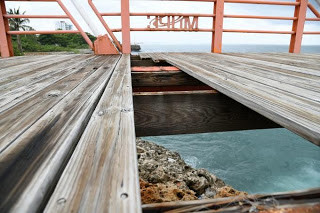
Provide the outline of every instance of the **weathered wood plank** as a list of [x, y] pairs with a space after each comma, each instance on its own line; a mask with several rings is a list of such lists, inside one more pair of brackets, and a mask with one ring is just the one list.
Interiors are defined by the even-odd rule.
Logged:
[[299, 67], [313, 69], [320, 71], [320, 67], [318, 66], [314, 63], [308, 63], [310, 62], [302, 59], [302, 58], [298, 60], [299, 59], [290, 59], [283, 57], [276, 57], [264, 54], [250, 54], [232, 53], [228, 53], [225, 55], [228, 55], [246, 58], [261, 60], [261, 61], [274, 62], [282, 64]]
[[[297, 73], [296, 72], [292, 72], [288, 70], [284, 70], [280, 68], [274, 68], [266, 66], [247, 64], [241, 62], [226, 60], [222, 60], [224, 64], [228, 63], [229, 66], [232, 66], [236, 68], [240, 71], [244, 71], [249, 72], [255, 75], [259, 76], [278, 81], [282, 83], [293, 85], [293, 86], [298, 87], [304, 88], [312, 91], [316, 91], [319, 92], [320, 90], [319, 84], [320, 78], [319, 76], [306, 75]], [[244, 59], [245, 61], [245, 57], [244, 55]], [[216, 59], [214, 60], [218, 60], [220, 59]]]
[[[267, 72], [263, 72], [262, 68], [245, 64], [245, 62], [231, 64], [228, 57], [226, 60], [223, 56], [211, 54], [206, 58], [207, 54], [202, 55], [189, 56], [190, 59], [196, 60], [196, 63], [203, 62], [204, 64], [203, 66], [209, 67], [213, 69], [217, 69], [222, 70], [225, 75], [231, 74], [231, 77], [234, 76], [243, 78], [244, 80], [248, 79], [252, 81], [252, 83], [257, 83], [265, 87], [269, 88], [271, 87], [277, 91], [282, 91], [287, 93], [286, 95], [290, 96], [290, 92], [291, 93], [296, 96], [302, 96], [299, 98], [305, 98], [308, 100], [314, 100], [318, 102], [320, 101], [320, 77], [314, 76], [315, 78], [319, 79], [319, 81], [307, 81], [301, 82], [301, 80], [294, 81], [295, 78], [293, 77], [282, 79], [279, 74], [268, 74]], [[314, 83], [313, 88], [306, 85], [311, 84]], [[295, 97], [294, 101], [295, 100], [300, 97]], [[304, 86], [300, 86], [303, 84], [304, 82]]]
[[305, 53], [295, 54], [279, 53], [266, 53], [266, 54], [276, 57], [281, 57], [294, 59], [301, 60], [299, 59], [308, 60], [320, 60], [320, 54], [309, 54]]
[[35, 88], [36, 92], [31, 98], [23, 98], [21, 102], [12, 107], [11, 106], [21, 99], [18, 98], [12, 101], [4, 107], [11, 107], [4, 111], [1, 107], [0, 122], [0, 152], [7, 148], [11, 143], [32, 125], [42, 116], [61, 100], [64, 98], [76, 87], [89, 76], [96, 71], [96, 69], [105, 63], [105, 58], [99, 57], [94, 60], [85, 61], [77, 66], [76, 69], [65, 70], [67, 73], [62, 73], [63, 75], [60, 80], [46, 87], [39, 91]]
[[45, 56], [20, 56], [3, 59], [0, 60], [0, 69], [3, 69], [9, 67], [13, 67], [13, 66], [25, 64], [30, 63], [44, 59], [54, 58], [56, 56], [52, 55], [47, 55]]
[[[201, 212], [249, 212], [251, 206], [260, 206], [261, 209], [267, 209], [272, 211], [274, 210], [277, 212], [282, 212], [281, 209], [285, 212], [292, 209], [298, 208], [300, 204], [303, 204], [305, 209], [297, 209], [291, 212], [309, 212], [304, 210], [307, 208], [316, 205], [319, 207], [319, 202], [320, 188], [316, 188], [314, 189], [304, 190], [298, 191], [286, 192], [267, 194], [257, 194], [253, 195], [223, 198], [213, 199], [209, 199], [190, 201], [167, 202], [163, 203], [151, 204], [147, 204], [143, 205], [143, 213], [173, 212], [177, 213], [192, 212], [196, 211]], [[318, 208], [311, 212], [317, 212]], [[272, 201], [272, 205], [270, 205], [270, 201]]]
[[38, 71], [33, 72], [29, 75], [28, 73], [23, 73], [21, 74], [1, 82], [0, 87], [0, 91], [3, 92], [11, 91], [15, 88], [17, 88], [24, 84], [22, 82], [31, 83], [45, 77], [53, 72], [60, 71], [62, 67], [66, 68], [72, 65], [72, 64], [79, 63], [83, 60], [87, 58], [89, 58], [89, 56], [83, 55], [75, 57], [62, 59], [58, 62], [58, 61], [52, 63], [53, 66], [49, 66], [49, 67], [43, 69], [39, 69]]
[[28, 99], [47, 87], [48, 87], [69, 75], [73, 73], [77, 72], [92, 61], [95, 57], [86, 58], [88, 57], [78, 57], [73, 60], [68, 60], [68, 62], [61, 62], [59, 65], [51, 67], [47, 69], [39, 71], [39, 72], [32, 75], [27, 78], [22, 78], [12, 82], [0, 86], [0, 91], [2, 95], [0, 98], [0, 112], [4, 111], [23, 101]]
[[[115, 70], [105, 91], [92, 117], [57, 186], [46, 207], [45, 212], [141, 212], [135, 142], [134, 121], [133, 114], [132, 93], [130, 73], [130, 55], [123, 55]], [[65, 199], [61, 202], [61, 198]]]
[[[319, 98], [319, 94], [312, 91], [304, 90], [290, 86], [288, 87], [285, 82], [270, 81], [270, 79], [266, 78], [259, 78], [259, 76], [247, 74], [248, 69], [241, 68], [240, 72], [237, 68], [234, 68], [228, 64], [226, 66], [222, 60], [218, 60], [215, 64], [211, 58], [203, 60], [200, 56], [195, 57], [189, 56], [188, 60], [193, 60], [193, 64], [207, 69], [208, 70], [213, 70], [216, 75], [223, 79], [229, 80], [229, 83], [233, 83], [242, 86], [249, 87], [243, 89], [256, 89], [252, 91], [262, 97], [278, 102], [277, 105], [281, 105], [282, 107], [290, 109], [291, 112], [300, 114], [304, 114], [308, 117], [310, 114], [319, 114], [320, 105], [318, 100]], [[315, 121], [320, 122], [320, 117], [314, 117]], [[183, 59], [183, 57], [175, 56], [176, 58]], [[286, 97], [285, 99], [281, 97]], [[302, 108], [302, 110], [298, 109]]]
[[243, 130], [255, 129], [278, 128], [281, 127], [248, 108], [220, 93], [212, 93], [210, 94], [202, 93], [172, 95], [170, 94], [161, 95], [154, 95], [153, 94], [145, 95], [134, 96], [135, 122], [137, 137], [146, 136], [168, 135], [181, 134], [190, 134], [212, 132]]
[[11, 67], [3, 68], [5, 69], [0, 69], [0, 84], [19, 78], [21, 78], [21, 75], [26, 77], [29, 73], [33, 73], [37, 71], [45, 69], [53, 65], [53, 64], [57, 64], [62, 60], [66, 60], [69, 58], [76, 57], [72, 55], [65, 56], [61, 55], [63, 56], [57, 56], [53, 58], [45, 59], [47, 58], [40, 58], [42, 59], [27, 64], [23, 64]]
[[[208, 59], [206, 63], [197, 57], [192, 57], [193, 54], [175, 54], [155, 54], [155, 60], [159, 58], [165, 58], [168, 62], [207, 84], [230, 97], [270, 119], [318, 145], [320, 145], [320, 121], [319, 106], [319, 102], [313, 98], [303, 97], [295, 91], [290, 92], [280, 91], [283, 89], [275, 88], [268, 78], [264, 83], [255, 81], [254, 75], [248, 80], [248, 76], [244, 77], [239, 75], [233, 74], [236, 70], [225, 66], [216, 68], [217, 65], [211, 66]], [[268, 62], [268, 66], [281, 68], [291, 70], [295, 72], [307, 74], [311, 76], [319, 76], [320, 74], [313, 70], [309, 69], [301, 69], [297, 67]], [[263, 65], [262, 61], [247, 59], [252, 63]], [[236, 57], [230, 56], [224, 56], [224, 58], [234, 59]], [[219, 56], [221, 61], [223, 61], [222, 56]], [[212, 56], [214, 54], [207, 54]]]
[[97, 69], [57, 104], [38, 120], [26, 131], [9, 145], [0, 155], [0, 212], [36, 212], [41, 211], [58, 180], [66, 164], [82, 134], [108, 82], [118, 60], [120, 56], [106, 56], [104, 65]]

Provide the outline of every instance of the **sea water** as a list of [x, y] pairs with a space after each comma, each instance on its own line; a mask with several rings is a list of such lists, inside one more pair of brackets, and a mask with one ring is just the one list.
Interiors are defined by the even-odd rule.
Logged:
[[[211, 44], [187, 44], [183, 45], [179, 44], [178, 45], [172, 44], [141, 44], [141, 52], [211, 52]], [[229, 53], [227, 52], [254, 53], [262, 53], [260, 52], [270, 53], [274, 52], [287, 53], [289, 49], [289, 45], [258, 45], [248, 44], [232, 45], [224, 44], [222, 48], [222, 52]], [[320, 45], [303, 45], [301, 49], [301, 53], [316, 53], [320, 54]]]
[[[250, 193], [267, 193], [307, 189], [307, 188], [320, 187], [320, 148], [295, 134], [285, 129], [269, 129], [265, 130], [256, 130], [213, 133], [181, 135], [168, 136], [146, 137], [144, 139], [152, 141], [169, 149], [178, 152], [187, 163], [196, 168], [205, 168], [235, 188]], [[142, 45], [142, 50], [148, 52], [170, 52], [174, 51], [179, 52], [183, 51], [192, 52], [209, 52], [210, 45], [195, 45], [191, 47], [184, 45]], [[270, 46], [258, 45], [224, 45], [224, 52], [287, 52], [289, 48], [285, 45], [274, 45]], [[320, 53], [320, 46], [304, 46], [301, 52], [308, 53]]]
[[204, 168], [211, 172], [236, 189], [245, 191], [249, 193], [268, 193], [295, 190], [299, 190], [316, 187], [320, 187], [320, 148], [289, 131], [283, 128], [279, 129], [255, 130], [197, 134], [165, 136], [149, 137], [144, 137], [144, 139], [154, 142], [171, 150], [178, 152], [185, 161], [194, 168]]

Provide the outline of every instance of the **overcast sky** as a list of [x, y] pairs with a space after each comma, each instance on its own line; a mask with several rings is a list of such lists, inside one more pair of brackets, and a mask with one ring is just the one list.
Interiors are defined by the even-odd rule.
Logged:
[[[190, 33], [180, 32], [131, 32], [132, 42], [143, 44], [151, 44], [155, 43], [162, 44], [185, 44], [189, 43], [202, 44], [206, 44], [211, 42], [211, 33], [197, 32]], [[191, 13], [212, 13], [213, 9], [213, 3], [205, 2], [184, 2], [162, 1], [150, 1], [131, 0], [130, 5], [131, 12], [168, 12]], [[285, 16], [292, 17], [294, 12], [294, 6], [288, 6], [257, 5], [243, 4], [225, 4], [225, 14], [252, 15]], [[230, 33], [223, 33], [223, 44], [289, 44], [290, 39], [290, 35], [258, 34]], [[246, 29], [269, 30], [286, 30], [291, 31], [292, 21], [264, 20], [250, 19], [228, 19], [224, 18], [224, 29]], [[63, 12], [55, 2], [7, 2], [7, 9], [20, 7], [22, 11], [26, 11], [26, 14], [64, 14]], [[95, 0], [94, 3], [101, 12], [120, 12], [120, 0]], [[54, 30], [56, 25], [57, 19], [32, 19], [30, 25], [37, 30]], [[97, 29], [99, 29], [99, 34], [105, 33], [102, 26], [92, 11], [86, 0], [77, 0], [85, 10]], [[91, 32], [90, 28], [86, 24], [69, 0], [62, 0], [85, 31]], [[146, 27], [150, 21], [145, 17], [131, 17], [131, 27]], [[303, 45], [320, 45], [320, 35], [304, 35]], [[110, 17], [105, 19], [111, 28], [121, 28], [120, 17]], [[306, 22], [305, 31], [320, 31], [320, 22]], [[212, 28], [212, 22], [211, 18], [199, 18], [199, 28]], [[320, 8], [314, 0], [309, 1], [320, 11]], [[121, 41], [121, 33], [116, 33], [117, 38]], [[307, 17], [315, 17], [310, 10]], [[71, 23], [68, 19], [67, 22]]]

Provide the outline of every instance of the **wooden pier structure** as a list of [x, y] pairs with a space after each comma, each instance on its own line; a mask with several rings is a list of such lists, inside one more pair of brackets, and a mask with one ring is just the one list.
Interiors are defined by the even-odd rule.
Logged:
[[[222, 54], [200, 53], [151, 53], [138, 56], [125, 55], [95, 56], [90, 55], [30, 56], [0, 59], [0, 89], [1, 93], [0, 118], [0, 180], [1, 184], [0, 197], [0, 212], [36, 212], [40, 210], [47, 212], [125, 212], [129, 209], [133, 212], [141, 211], [135, 143], [136, 131], [138, 136], [239, 130], [249, 129], [285, 127], [319, 146], [320, 108], [319, 98], [320, 82], [320, 54], [302, 54], [298, 56], [287, 54]], [[319, 190], [307, 195], [319, 199]]]
[[[136, 136], [163, 135], [277, 128], [286, 128], [320, 147], [320, 54], [292, 54], [300, 52], [303, 34], [320, 34], [318, 31], [304, 31], [304, 24], [308, 21], [320, 21], [320, 12], [307, 0], [285, 1], [253, 0], [202, 0], [197, 2], [212, 2], [213, 14], [179, 13], [138, 13], [130, 11], [129, 0], [121, 0], [121, 12], [105, 13], [99, 10], [91, 0], [87, 1], [108, 34], [98, 36], [97, 41], [91, 41], [68, 9], [61, 0], [0, 0], [0, 127], [0, 212], [191, 212], [233, 212], [259, 210], [266, 212], [320, 212], [320, 189], [265, 195], [258, 195], [210, 200], [141, 205], [136, 152]], [[142, 53], [131, 56], [130, 35], [132, 31], [208, 32], [212, 34], [212, 44], [211, 53]], [[95, 55], [70, 54], [14, 57], [11, 36], [29, 34], [54, 34], [59, 33], [80, 33]], [[222, 33], [265, 33], [290, 35], [289, 53], [222, 53]], [[61, 31], [11, 31], [7, 20], [13, 18], [50, 18], [69, 19], [77, 30]], [[224, 4], [250, 4], [287, 6], [294, 8], [294, 17], [224, 14]], [[227, 18], [286, 20], [292, 21], [292, 31], [225, 29], [222, 21]], [[6, 13], [6, 1], [48, 2], [57, 4], [66, 15], [15, 15]], [[131, 27], [129, 18], [134, 16], [153, 18], [146, 28]], [[105, 20], [105, 16], [121, 16], [121, 28], [111, 29]], [[209, 28], [199, 28], [199, 18], [211, 18], [214, 24]], [[123, 42], [119, 42], [113, 32], [121, 32]], [[309, 9], [316, 17], [306, 17]]]

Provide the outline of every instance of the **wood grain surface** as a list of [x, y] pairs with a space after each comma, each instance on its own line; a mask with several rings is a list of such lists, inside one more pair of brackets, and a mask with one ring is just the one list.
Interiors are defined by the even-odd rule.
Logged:
[[[189, 53], [144, 53], [143, 58], [152, 58], [153, 61], [164, 60], [177, 67], [194, 77], [233, 99], [299, 135], [319, 146], [320, 144], [320, 78], [320, 73], [319, 69], [320, 65], [320, 56], [316, 54], [268, 54], [265, 60], [263, 53], [258, 58], [254, 58], [250, 55], [247, 57], [243, 54], [239, 56], [232, 54]], [[300, 60], [304, 60], [311, 65], [306, 68]], [[285, 58], [280, 63], [279, 58]], [[272, 56], [275, 60], [269, 60]], [[288, 60], [294, 62], [289, 64]]]
[[[136, 154], [133, 110], [131, 80], [130, 65], [130, 55], [123, 55], [120, 60], [86, 128], [57, 186], [46, 207], [45, 212], [137, 212], [141, 211], [140, 197]], [[64, 202], [60, 202], [62, 198]]]
[[192, 94], [165, 95], [144, 95], [140, 94], [134, 97], [135, 120], [136, 132], [137, 136], [148, 136], [201, 133], [256, 129], [277, 128], [281, 127], [250, 109], [220, 93], [213, 93], [209, 94], [200, 92]]

